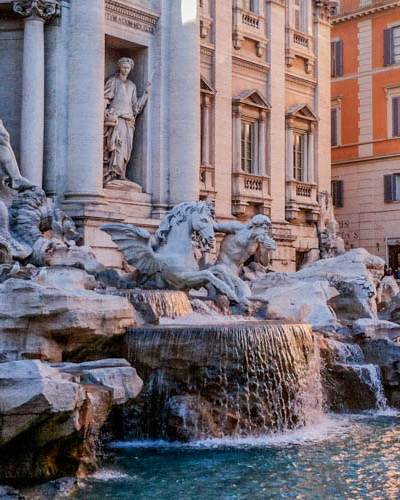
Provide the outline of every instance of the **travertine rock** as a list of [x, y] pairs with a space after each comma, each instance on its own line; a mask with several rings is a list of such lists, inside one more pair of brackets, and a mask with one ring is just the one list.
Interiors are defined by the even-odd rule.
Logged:
[[[306, 306], [304, 315], [297, 321], [309, 321], [316, 326], [321, 325], [320, 316], [323, 310], [322, 319], [327, 319], [331, 324], [336, 315], [338, 320], [345, 322], [353, 321], [362, 318], [377, 318], [376, 293], [376, 288], [382, 278], [384, 269], [384, 261], [361, 248], [352, 250], [340, 256], [317, 261], [295, 273], [269, 273], [263, 278], [251, 283], [253, 298], [270, 301], [267, 310], [274, 304], [274, 297], [280, 296], [286, 302], [287, 308], [281, 307], [282, 319], [292, 320], [294, 310], [298, 310], [301, 315], [303, 302]], [[330, 311], [331, 319], [328, 313], [330, 305], [335, 314]]]
[[379, 311], [388, 307], [393, 300], [400, 292], [399, 287], [395, 279], [391, 276], [385, 276], [379, 284], [377, 290], [377, 307]]
[[[56, 269], [43, 270], [43, 280], [50, 284], [43, 284], [33, 281], [10, 279], [0, 285], [0, 361], [9, 361], [19, 359], [34, 358], [48, 361], [61, 362], [63, 352], [69, 352], [79, 347], [85, 346], [98, 339], [124, 333], [126, 327], [136, 324], [135, 310], [126, 298], [100, 294], [84, 289], [86, 277], [85, 273], [72, 272], [70, 282], [65, 276], [65, 284], [68, 288], [54, 285], [64, 276], [65, 270], [60, 268], [60, 275]], [[81, 288], [71, 288], [81, 281]], [[35, 280], [41, 280], [39, 275]]]
[[0, 364], [0, 481], [28, 478], [32, 480], [46, 480], [67, 475], [84, 475], [88, 472], [93, 471], [97, 464], [97, 443], [100, 430], [106, 421], [112, 406], [124, 403], [137, 396], [141, 389], [142, 383], [135, 370], [124, 360], [111, 359], [82, 365], [70, 364], [51, 366], [35, 359]]
[[392, 340], [395, 338], [400, 337], [400, 325], [389, 321], [374, 319], [363, 318], [356, 321], [352, 324], [351, 333], [362, 338], [367, 338], [373, 340], [381, 338]]

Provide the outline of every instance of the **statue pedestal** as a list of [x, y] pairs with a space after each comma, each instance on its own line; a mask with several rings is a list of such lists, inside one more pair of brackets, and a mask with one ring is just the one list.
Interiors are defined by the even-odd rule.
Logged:
[[151, 202], [151, 195], [142, 192], [142, 186], [131, 181], [114, 180], [104, 188], [104, 193], [107, 203], [112, 211], [120, 214], [124, 217], [124, 222], [130, 223], [139, 218], [151, 218], [152, 205]]

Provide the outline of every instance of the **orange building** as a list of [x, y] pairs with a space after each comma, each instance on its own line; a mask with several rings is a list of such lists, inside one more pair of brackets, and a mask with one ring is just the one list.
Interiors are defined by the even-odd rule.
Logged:
[[331, 133], [332, 147], [332, 189], [336, 216], [347, 248], [364, 247], [369, 251], [384, 258], [392, 269], [400, 268], [400, 1], [386, 0], [341, 0], [333, 20], [331, 39], [332, 61], [331, 69], [332, 81], [331, 107], [332, 129]]

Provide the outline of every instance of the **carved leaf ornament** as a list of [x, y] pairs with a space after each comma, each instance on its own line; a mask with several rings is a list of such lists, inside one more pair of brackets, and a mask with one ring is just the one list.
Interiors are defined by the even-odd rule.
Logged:
[[59, 4], [54, 0], [17, 0], [13, 2], [13, 8], [16, 13], [18, 13], [24, 17], [40, 17], [46, 21], [50, 19], [55, 15], [59, 14]]

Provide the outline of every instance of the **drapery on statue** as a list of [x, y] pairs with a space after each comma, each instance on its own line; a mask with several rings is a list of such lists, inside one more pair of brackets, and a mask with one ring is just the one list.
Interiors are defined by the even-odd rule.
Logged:
[[[251, 254], [255, 246], [260, 243], [266, 244], [270, 248], [275, 248], [276, 244], [269, 235], [269, 219], [264, 216], [256, 216], [247, 227], [237, 222], [219, 225], [213, 220], [211, 207], [206, 201], [179, 204], [166, 214], [156, 233], [154, 241], [147, 231], [131, 225], [118, 223], [105, 224], [100, 228], [109, 234], [130, 265], [136, 267], [140, 275], [138, 285], [145, 288], [188, 290], [206, 287], [226, 296], [233, 302], [246, 302], [251, 294], [249, 287], [237, 276], [240, 266]], [[220, 231], [229, 233], [220, 257], [214, 265], [201, 269], [195, 257], [195, 246], [200, 245], [203, 252], [208, 252], [215, 240], [214, 225]]]
[[105, 185], [116, 179], [122, 180], [126, 180], [126, 167], [131, 157], [136, 118], [143, 110], [147, 102], [150, 93], [151, 81], [148, 82], [145, 92], [139, 100], [137, 96], [136, 86], [128, 77], [130, 73], [134, 68], [134, 60], [124, 57], [118, 61], [118, 72], [112, 76], [106, 81], [104, 94], [105, 102], [104, 143], [104, 172], [103, 181]]
[[339, 235], [339, 225], [335, 218], [332, 197], [328, 191], [321, 191], [319, 195], [320, 213], [317, 228], [320, 245], [320, 255], [321, 259], [324, 259], [341, 255], [345, 253], [344, 241]]

